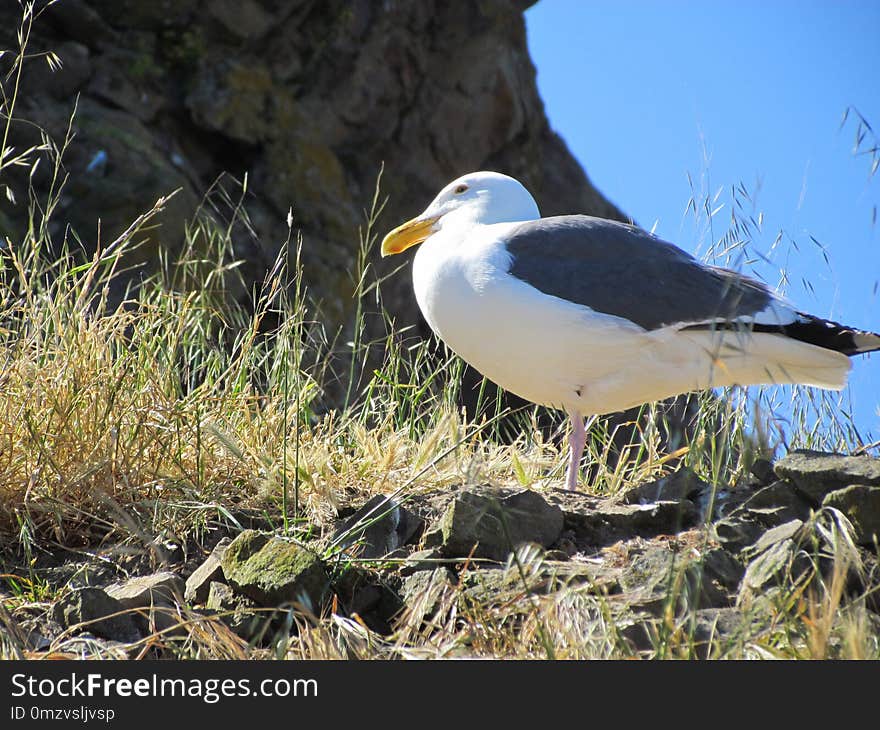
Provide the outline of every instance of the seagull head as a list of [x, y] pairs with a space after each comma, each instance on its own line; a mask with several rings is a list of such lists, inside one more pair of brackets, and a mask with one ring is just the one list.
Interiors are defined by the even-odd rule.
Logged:
[[454, 225], [458, 226], [534, 220], [540, 216], [536, 202], [526, 188], [514, 178], [497, 172], [481, 171], [464, 175], [449, 183], [420, 215], [396, 228], [386, 235], [381, 246], [382, 256], [397, 254], [423, 241], [444, 227]]

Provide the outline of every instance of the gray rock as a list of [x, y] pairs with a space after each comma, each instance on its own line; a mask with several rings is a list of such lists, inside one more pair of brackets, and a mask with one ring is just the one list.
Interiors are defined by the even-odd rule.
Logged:
[[726, 649], [743, 641], [747, 632], [750, 628], [752, 622], [746, 620], [743, 614], [739, 609], [730, 607], [700, 609], [694, 613], [692, 625], [689, 629], [694, 652], [697, 657], [704, 659], [723, 656]]
[[117, 600], [125, 608], [149, 608], [156, 605], [169, 606], [181, 603], [185, 589], [185, 582], [177, 574], [167, 571], [162, 571], [150, 575], [135, 577], [124, 582], [111, 585], [105, 589], [108, 594]]
[[420, 571], [408, 577], [403, 581], [400, 592], [404, 607], [400, 620], [404, 624], [415, 628], [424, 621], [435, 615], [447, 591], [452, 590], [455, 585], [454, 575], [447, 569], [442, 567], [429, 571]]
[[712, 492], [712, 485], [702, 480], [691, 470], [687, 468], [681, 468], [673, 473], [652, 482], [642, 484], [626, 491], [623, 496], [623, 501], [628, 504], [644, 504], [662, 502], [679, 502], [685, 500], [695, 503]]
[[149, 84], [140, 81], [133, 81], [125, 69], [138, 61], [137, 56], [128, 51], [122, 51], [118, 53], [104, 53], [94, 64], [93, 76], [90, 83], [90, 91], [99, 100], [108, 102], [115, 108], [125, 110], [142, 122], [148, 123], [155, 119], [165, 103], [165, 99]]
[[228, 585], [218, 582], [211, 582], [209, 586], [206, 608], [219, 614], [219, 618], [235, 633], [246, 640], [250, 640], [260, 632], [260, 628], [266, 623], [268, 617], [260, 615], [257, 604], [245, 596], [238, 594]]
[[859, 484], [846, 487], [827, 494], [823, 501], [823, 506], [833, 507], [841, 511], [851, 522], [855, 530], [854, 538], [856, 542], [867, 547], [875, 547], [880, 541], [880, 487], [863, 485]]
[[396, 588], [400, 585], [396, 579], [386, 580], [379, 576], [375, 570], [350, 565], [334, 575], [333, 589], [336, 609], [339, 613], [355, 616], [371, 630], [384, 635], [391, 633], [390, 620], [404, 607]]
[[[778, 473], [792, 477], [793, 481], [779, 480], [757, 491], [726, 517], [712, 525], [713, 536], [729, 551], [743, 551], [747, 557], [754, 558], [744, 581], [741, 596], [752, 595], [759, 586], [767, 583], [779, 566], [773, 562], [781, 557], [781, 553], [774, 552], [758, 560], [760, 555], [776, 544], [788, 540], [799, 541], [806, 529], [805, 525], [812, 511], [811, 503], [828, 485], [827, 478], [833, 483], [835, 473], [870, 473], [871, 464], [858, 457], [846, 457], [808, 452], [794, 452], [782, 462]], [[853, 490], [849, 509], [858, 510], [860, 505], [870, 503], [865, 497], [873, 487], [861, 487]], [[826, 503], [834, 507], [834, 501], [826, 499]], [[801, 570], [803, 566], [798, 564], [796, 569]]]
[[405, 604], [410, 604], [438, 586], [455, 586], [455, 579], [452, 573], [445, 567], [439, 567], [429, 571], [420, 571], [404, 579], [401, 585], [400, 594]]
[[518, 545], [524, 542], [534, 542], [546, 548], [557, 540], [563, 528], [563, 514], [560, 508], [550, 504], [540, 495], [528, 489], [508, 496], [461, 492], [449, 506], [440, 521], [443, 537], [443, 554], [449, 557], [465, 557], [471, 554], [475, 557], [502, 560]]
[[51, 22], [57, 26], [59, 31], [66, 37], [87, 45], [96, 46], [111, 42], [114, 38], [114, 32], [110, 27], [101, 17], [98, 11], [90, 7], [90, 0], [66, 0], [52, 6], [48, 14]]
[[59, 565], [52, 566], [39, 570], [39, 576], [55, 589], [63, 588], [102, 587], [114, 581], [118, 576], [116, 570], [103, 562], [94, 560], [84, 561], [66, 560]]
[[550, 497], [551, 501], [562, 508], [564, 515], [564, 527], [572, 532], [578, 545], [601, 546], [628, 539], [634, 536], [651, 537], [661, 534], [673, 534], [696, 524], [698, 511], [695, 505], [688, 500], [661, 502], [642, 504], [622, 504], [609, 500], [602, 500], [580, 495], [568, 495], [555, 492]]
[[89, 632], [104, 638], [124, 642], [131, 642], [142, 638], [130, 614], [111, 615], [124, 611], [125, 607], [117, 600], [98, 587], [86, 587], [73, 590], [53, 605], [53, 619], [65, 629], [81, 623], [88, 622], [79, 630]]
[[789, 481], [777, 480], [771, 484], [758, 490], [739, 507], [736, 512], [745, 513], [767, 526], [775, 526], [796, 519], [805, 520], [809, 516], [811, 508]]
[[165, 0], [161, 2], [144, 3], [139, 0], [89, 0], [88, 5], [96, 9], [103, 19], [115, 27], [123, 28], [131, 27], [158, 32], [164, 29], [189, 25], [197, 16], [195, 11], [199, 3], [198, 0]]
[[515, 569], [504, 569], [497, 567], [485, 567], [480, 569], [467, 571], [460, 576], [462, 591], [458, 599], [462, 605], [484, 606], [513, 605], [527, 594], [543, 594], [547, 592], [550, 582], [546, 571], [530, 571], [524, 574]]
[[795, 538], [802, 529], [804, 523], [800, 519], [795, 519], [766, 531], [748, 548], [747, 553], [751, 555], [756, 555], [766, 550], [781, 541], [792, 538]]
[[[102, 234], [110, 238], [117, 236], [138, 216], [150, 209], [156, 201], [177, 188], [182, 189], [167, 201], [163, 211], [155, 220], [164, 224], [179, 220], [181, 216], [191, 216], [199, 200], [188, 174], [173, 163], [167, 144], [154, 138], [148, 124], [129, 111], [106, 105], [94, 95], [86, 95], [81, 98], [76, 117], [77, 142], [71, 146], [68, 164], [73, 173], [65, 194], [59, 202], [59, 217], [81, 231], [93, 226], [94, 219], [88, 211], [100, 206], [107, 210], [108, 228], [102, 227]], [[149, 268], [155, 266], [157, 241], [150, 239], [144, 242], [145, 247], [132, 252], [131, 264], [142, 263]], [[170, 241], [180, 234], [169, 229], [168, 234]], [[97, 160], [103, 160], [102, 164], [95, 166]]]
[[635, 655], [640, 653], [651, 656], [657, 647], [659, 635], [661, 631], [661, 622], [654, 614], [643, 611], [635, 611], [616, 618], [615, 625], [615, 630], [618, 636]]
[[343, 523], [334, 535], [334, 542], [341, 539], [340, 544], [343, 549], [351, 548], [360, 558], [381, 558], [408, 543], [424, 526], [424, 521], [419, 516], [403, 507], [395, 500], [384, 495], [376, 495], [369, 500]]
[[765, 531], [766, 527], [760, 523], [754, 518], [745, 514], [739, 513], [721, 519], [712, 524], [710, 528], [713, 538], [723, 545], [729, 551], [738, 552], [755, 543]]
[[238, 535], [226, 549], [221, 560], [222, 569], [228, 583], [236, 591], [264, 606], [277, 606], [282, 603], [298, 602], [306, 609], [317, 614], [328, 592], [329, 579], [323, 563], [317, 554], [306, 548], [275, 536], [271, 536], [251, 530], [246, 530]]
[[425, 533], [422, 539], [421, 544], [427, 549], [436, 549], [442, 547], [444, 540], [443, 532], [441, 524], [437, 522], [429, 529]]
[[756, 479], [759, 484], [768, 485], [772, 483], [775, 479], [775, 473], [773, 469], [773, 464], [770, 460], [763, 458], [757, 458], [749, 468], [750, 474]]
[[210, 584], [213, 580], [222, 582], [224, 578], [221, 564], [221, 560], [226, 548], [232, 541], [228, 538], [222, 538], [205, 560], [186, 580], [184, 597], [187, 602], [193, 604], [201, 604], [207, 600]]
[[542, 566], [541, 574], [546, 577], [545, 585], [552, 590], [556, 590], [562, 587], [589, 586], [590, 592], [599, 595], [607, 595], [621, 592], [621, 580], [624, 569], [614, 565], [609, 565], [607, 561], [599, 563], [586, 563], [578, 561], [555, 561], [549, 559], [550, 552], [548, 551], [546, 560]]
[[659, 613], [671, 598], [670, 591], [676, 582], [676, 575], [684, 568], [681, 556], [667, 545], [660, 545], [646, 543], [630, 552], [628, 562], [621, 574], [620, 585], [623, 592], [627, 594], [627, 603], [654, 613]]
[[463, 589], [462, 597], [469, 603], [487, 605], [516, 604], [526, 593], [547, 594], [569, 587], [587, 591], [591, 594], [604, 596], [621, 593], [624, 568], [605, 561], [588, 562], [574, 561], [553, 561], [543, 560], [538, 563], [527, 563], [522, 573], [514, 563], [505, 568], [484, 568], [464, 572], [460, 578]]
[[875, 555], [880, 554], [869, 551], [865, 551], [869, 554], [863, 555], [862, 569], [856, 574], [850, 584], [853, 590], [864, 597], [866, 605], [880, 620], [880, 591], [876, 590], [880, 583], [880, 559]]
[[29, 88], [36, 92], [48, 93], [57, 100], [68, 98], [77, 93], [88, 80], [92, 73], [89, 51], [85, 45], [74, 41], [65, 41], [52, 49], [61, 61], [61, 66], [53, 69], [45, 62], [24, 64], [20, 88]]
[[106, 588], [107, 593], [117, 599], [126, 609], [138, 609], [134, 619], [144, 633], [166, 630], [180, 624], [179, 605], [183, 603], [185, 583], [178, 575], [168, 571], [162, 571], [153, 574], [132, 578], [124, 582], [111, 585]]
[[797, 548], [795, 541], [791, 539], [785, 539], [775, 543], [752, 560], [748, 565], [745, 572], [737, 599], [737, 604], [742, 604], [755, 595], [766, 591], [770, 585], [782, 581], [791, 569]]
[[702, 564], [709, 579], [716, 581], [724, 589], [732, 592], [737, 589], [745, 573], [745, 566], [726, 550], [717, 548], [707, 551], [702, 558]]
[[407, 557], [401, 566], [399, 570], [400, 575], [404, 577], [408, 576], [420, 571], [432, 570], [438, 567], [443, 558], [440, 550], [436, 548], [431, 548], [414, 552]]
[[[682, 589], [676, 597], [676, 605], [685, 606], [689, 609], [698, 608], [720, 608], [729, 606], [734, 602], [735, 591], [731, 591], [722, 581], [715, 570], [718, 566], [715, 562], [717, 556], [704, 556], [704, 560], [697, 560], [687, 563], [683, 570], [682, 577]], [[674, 584], [668, 589], [674, 592], [679, 586]], [[743, 574], [744, 568], [740, 567], [739, 575]]]
[[260, 37], [273, 25], [274, 21], [271, 15], [264, 10], [261, 5], [253, 0], [213, 0], [206, 6], [205, 10], [209, 17], [221, 24], [224, 29], [235, 37], [243, 39]]
[[242, 603], [248, 603], [254, 607], [257, 605], [245, 597], [238, 594], [227, 584], [219, 582], [213, 582], [209, 584], [208, 596], [206, 600], [206, 608], [216, 611], [222, 611], [231, 610]]
[[626, 604], [659, 616], [670, 607], [677, 613], [698, 608], [730, 606], [733, 601], [733, 594], [743, 573], [743, 567], [723, 550], [711, 549], [699, 556], [692, 550], [674, 550], [672, 544], [656, 540], [633, 545], [620, 575], [620, 595], [615, 596], [624, 600]]
[[821, 503], [827, 493], [856, 484], [880, 487], [880, 460], [867, 455], [853, 456], [804, 450], [795, 450], [774, 464], [774, 470], [778, 476], [791, 482], [800, 490], [816, 505]]

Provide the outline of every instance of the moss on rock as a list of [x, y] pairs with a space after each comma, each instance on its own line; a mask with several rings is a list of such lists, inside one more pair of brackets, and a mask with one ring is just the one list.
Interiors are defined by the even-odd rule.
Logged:
[[227, 581], [238, 592], [265, 606], [275, 606], [287, 602], [299, 602], [311, 611], [318, 612], [321, 604], [328, 592], [329, 579], [323, 563], [318, 555], [309, 549], [274, 536], [268, 536], [253, 530], [245, 530], [229, 545], [223, 556], [221, 564]]
[[841, 511], [850, 521], [853, 525], [855, 532], [854, 538], [859, 544], [869, 547], [877, 544], [880, 539], [880, 487], [856, 484], [830, 493], [823, 499], [823, 505], [833, 507]]

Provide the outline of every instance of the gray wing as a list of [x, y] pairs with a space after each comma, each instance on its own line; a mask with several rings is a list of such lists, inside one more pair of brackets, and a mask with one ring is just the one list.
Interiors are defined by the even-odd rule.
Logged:
[[649, 331], [668, 325], [731, 321], [756, 315], [773, 302], [774, 296], [764, 285], [730, 270], [704, 265], [682, 250], [634, 226], [587, 216], [574, 215], [546, 218], [524, 223], [512, 231], [506, 246], [512, 258], [510, 273], [545, 293], [583, 305], [597, 311], [625, 318]]

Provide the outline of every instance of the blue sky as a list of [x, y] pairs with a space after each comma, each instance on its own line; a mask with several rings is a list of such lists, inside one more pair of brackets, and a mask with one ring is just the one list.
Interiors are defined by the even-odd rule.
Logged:
[[[880, 170], [872, 177], [870, 155], [853, 155], [857, 127], [855, 114], [840, 128], [846, 107], [854, 106], [880, 134], [880, 41], [880, 0], [773, 1], [542, 0], [526, 12], [530, 53], [538, 71], [538, 85], [552, 126], [564, 139], [599, 189], [641, 225], [700, 257], [727, 228], [731, 211], [731, 187], [742, 185], [753, 199], [742, 210], [762, 222], [749, 247], [770, 260], [747, 262], [742, 269], [777, 287], [786, 271], [785, 295], [801, 310], [859, 327], [880, 331], [880, 211]], [[844, 403], [864, 437], [880, 438], [880, 354], [857, 358]], [[688, 174], [698, 195], [715, 197], [712, 207], [724, 204], [709, 229], [705, 215], [698, 218], [686, 208], [692, 195]]]

